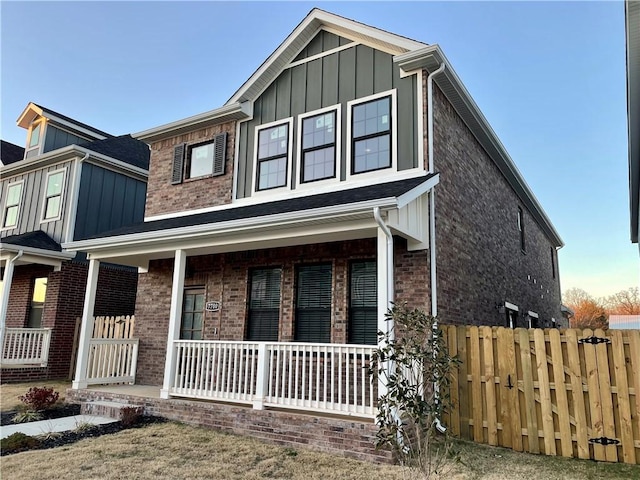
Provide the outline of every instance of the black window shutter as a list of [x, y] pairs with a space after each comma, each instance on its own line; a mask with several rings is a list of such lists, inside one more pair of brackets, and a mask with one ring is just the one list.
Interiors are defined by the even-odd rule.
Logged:
[[215, 136], [215, 149], [213, 170], [212, 174], [215, 176], [224, 174], [225, 167], [226, 153], [226, 146], [227, 132], [224, 132]]
[[184, 163], [186, 145], [184, 143], [177, 145], [174, 149], [174, 154], [172, 172], [172, 184], [177, 184], [181, 183], [183, 179]]

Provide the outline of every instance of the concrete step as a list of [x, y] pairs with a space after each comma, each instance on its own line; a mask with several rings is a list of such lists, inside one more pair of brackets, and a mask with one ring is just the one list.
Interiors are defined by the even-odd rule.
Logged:
[[88, 415], [111, 418], [118, 420], [120, 419], [120, 412], [123, 407], [137, 407], [138, 405], [122, 402], [114, 401], [92, 401], [81, 404], [81, 414]]

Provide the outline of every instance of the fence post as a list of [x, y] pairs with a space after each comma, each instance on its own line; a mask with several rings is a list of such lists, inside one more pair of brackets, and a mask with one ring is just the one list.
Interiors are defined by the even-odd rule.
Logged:
[[268, 366], [269, 362], [267, 355], [268, 353], [266, 343], [262, 342], [258, 344], [258, 363], [257, 368], [256, 391], [255, 397], [253, 403], [253, 408], [261, 411], [264, 407], [264, 402], [268, 392], [269, 370]]

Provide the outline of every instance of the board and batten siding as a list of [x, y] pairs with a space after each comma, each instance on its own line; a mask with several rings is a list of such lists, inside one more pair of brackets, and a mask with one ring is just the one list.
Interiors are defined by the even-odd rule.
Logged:
[[82, 168], [80, 187], [73, 240], [81, 240], [106, 231], [143, 221], [146, 192], [146, 183], [116, 172], [85, 162]]
[[90, 141], [86, 139], [63, 130], [51, 125], [47, 125], [46, 128], [44, 149], [43, 152], [44, 153], [73, 144], [82, 146], [86, 144]]
[[[397, 93], [397, 117], [391, 120], [397, 122], [398, 170], [404, 170], [420, 166], [423, 160], [417, 158], [419, 136], [416, 75], [400, 78], [399, 67], [393, 64], [393, 56], [365, 45], [355, 45], [349, 48], [287, 68], [278, 77], [254, 102], [254, 116], [252, 120], [241, 123], [238, 149], [237, 198], [251, 197], [253, 169], [255, 127], [278, 120], [294, 117], [292, 162], [288, 167], [288, 173], [295, 180], [298, 174], [296, 170], [298, 115], [341, 103], [341, 159], [340, 180], [344, 182], [349, 161], [346, 157], [347, 145], [347, 102], [394, 89]], [[350, 43], [346, 39], [321, 31], [296, 58], [301, 59]]]
[[[6, 192], [9, 185], [20, 180], [24, 181], [19, 213], [16, 228], [2, 229], [0, 233], [2, 237], [21, 234], [38, 230], [42, 230], [59, 243], [63, 241], [66, 228], [66, 222], [69, 217], [70, 203], [67, 194], [76, 167], [75, 159], [23, 174], [2, 179], [1, 208], [0, 215], [3, 221], [6, 204]], [[64, 170], [65, 174], [64, 185], [62, 195], [62, 212], [59, 220], [42, 222], [44, 200], [46, 189], [47, 173]]]

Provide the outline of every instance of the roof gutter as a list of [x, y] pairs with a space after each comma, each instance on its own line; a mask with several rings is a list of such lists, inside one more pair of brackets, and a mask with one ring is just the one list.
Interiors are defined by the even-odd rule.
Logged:
[[51, 258], [59, 260], [69, 260], [75, 258], [77, 252], [56, 251], [36, 248], [0, 242], [0, 247], [3, 251], [19, 253], [20, 257], [24, 255], [32, 255]]
[[438, 82], [440, 88], [477, 140], [497, 166], [516, 193], [545, 233], [556, 247], [563, 247], [564, 243], [540, 204], [488, 122], [454, 70], [438, 45], [434, 44], [424, 48], [394, 56], [394, 62], [406, 72], [421, 69], [425, 69], [431, 73], [445, 63], [446, 67]]

